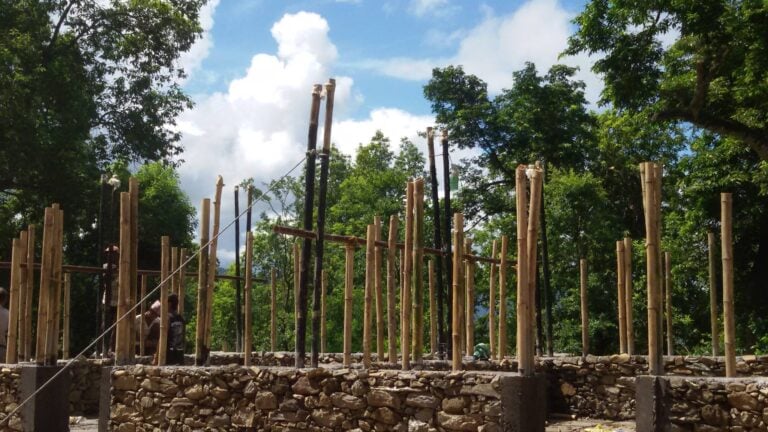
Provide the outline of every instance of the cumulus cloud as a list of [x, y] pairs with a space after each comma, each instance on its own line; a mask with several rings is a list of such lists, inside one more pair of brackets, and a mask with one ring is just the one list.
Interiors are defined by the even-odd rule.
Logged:
[[462, 65], [467, 72], [478, 76], [488, 83], [489, 91], [496, 93], [512, 85], [512, 72], [522, 69], [525, 62], [534, 62], [540, 72], [546, 72], [553, 64], [562, 63], [579, 67], [580, 71], [576, 77], [587, 83], [587, 99], [596, 102], [602, 87], [601, 80], [589, 70], [595, 58], [584, 55], [559, 59], [559, 54], [566, 48], [568, 38], [572, 31], [571, 21], [574, 15], [562, 7], [558, 0], [529, 0], [511, 14], [499, 16], [486, 9], [484, 19], [476, 26], [457, 35], [458, 47], [455, 55], [444, 58], [420, 59], [396, 58], [358, 62], [357, 66], [397, 78], [420, 81], [430, 79], [432, 67], [442, 67], [450, 64]]
[[[230, 82], [227, 91], [215, 93], [197, 101], [196, 107], [180, 116], [177, 127], [183, 134], [184, 162], [179, 169], [182, 185], [197, 207], [202, 198], [213, 196], [216, 174], [222, 174], [226, 185], [222, 205], [222, 223], [234, 217], [232, 186], [252, 176], [258, 186], [280, 177], [302, 160], [305, 154], [312, 84], [326, 82], [332, 75], [339, 52], [329, 37], [329, 26], [326, 20], [315, 13], [300, 12], [284, 15], [270, 30], [276, 44], [275, 53], [259, 53], [252, 56], [249, 67], [237, 78]], [[353, 92], [353, 80], [349, 77], [336, 75], [335, 114], [336, 121], [333, 131], [333, 141], [344, 152], [352, 154], [359, 143], [368, 141], [378, 128], [398, 143], [401, 136], [415, 138], [416, 131], [422, 130], [433, 121], [430, 117], [419, 117], [400, 110], [383, 108], [372, 111], [368, 117], [359, 121], [343, 118], [352, 106], [358, 103], [360, 96]], [[220, 241], [221, 249], [229, 251], [223, 258], [234, 256], [231, 235], [224, 235]], [[292, 175], [299, 175], [301, 170], [295, 170]]]
[[450, 0], [411, 0], [408, 8], [409, 12], [418, 17], [423, 17], [428, 15], [441, 16], [451, 14], [457, 10], [457, 6], [451, 6]]

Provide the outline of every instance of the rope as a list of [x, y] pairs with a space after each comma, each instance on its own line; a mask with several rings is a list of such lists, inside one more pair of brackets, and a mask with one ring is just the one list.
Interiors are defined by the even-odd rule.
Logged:
[[[0, 426], [7, 425], [10, 421], [11, 417], [15, 414], [39, 393], [64, 372], [68, 370], [72, 364], [92, 348], [103, 338], [116, 327], [118, 322], [132, 315], [137, 308], [165, 284], [178, 272], [195, 258], [203, 249], [208, 247], [215, 240], [216, 240], [239, 219], [246, 214], [249, 209], [259, 201], [254, 201], [233, 219], [204, 245], [203, 245], [183, 263], [149, 292], [102, 333], [98, 336], [79, 353], [67, 362], [61, 369], [45, 382], [5, 417], [4, 419], [0, 420]], [[268, 189], [265, 194], [271, 192], [274, 187], [287, 177], [307, 159], [304, 157]]]

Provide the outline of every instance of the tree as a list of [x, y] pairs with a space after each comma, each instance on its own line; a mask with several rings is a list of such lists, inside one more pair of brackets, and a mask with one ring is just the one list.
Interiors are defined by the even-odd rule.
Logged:
[[[759, 1], [661, 2], [615, 2], [607, 0], [592, 0], [574, 21], [579, 28], [571, 38], [565, 54], [573, 55], [584, 52], [602, 56], [594, 62], [593, 70], [604, 77], [603, 102], [608, 102], [618, 109], [635, 111], [648, 108], [656, 121], [682, 121], [718, 134], [732, 137], [746, 144], [764, 160], [768, 159], [768, 4]], [[674, 42], [666, 47], [660, 39], [675, 36]]]

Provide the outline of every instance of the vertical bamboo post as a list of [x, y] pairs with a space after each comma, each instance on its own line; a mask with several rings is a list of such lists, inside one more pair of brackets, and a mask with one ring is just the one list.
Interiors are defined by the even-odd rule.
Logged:
[[[298, 326], [299, 304], [298, 300], [299, 298], [300, 274], [301, 270], [301, 256], [298, 242], [294, 242], [293, 249], [293, 256], [294, 272], [293, 276], [294, 288], [294, 339], [298, 332], [299, 328]], [[294, 341], [295, 344], [295, 338]]]
[[[385, 332], [384, 315], [383, 291], [382, 282], [382, 249], [378, 246], [374, 246], [374, 270], [373, 274], [375, 295], [376, 327], [377, 355], [377, 361], [382, 363], [384, 356], [384, 336]], [[381, 218], [378, 216], [374, 216], [374, 230], [375, 242], [381, 241]]]
[[175, 247], [171, 247], [170, 260], [170, 270], [172, 277], [170, 287], [171, 285], [170, 293], [178, 294], [179, 276], [178, 272], [179, 260], [179, 248], [174, 246]]
[[500, 361], [504, 359], [507, 353], [508, 334], [507, 323], [507, 296], [506, 292], [507, 284], [506, 280], [507, 270], [508, 238], [505, 234], [501, 239], [501, 246], [499, 270], [499, 290], [498, 337], [498, 360]]
[[[130, 206], [130, 258], [131, 262], [130, 277], [129, 308], [133, 307], [137, 302], [137, 292], [139, 280], [138, 277], [138, 227], [139, 185], [137, 177], [129, 177], [129, 184]], [[132, 312], [128, 320], [129, 328], [129, 338], [128, 355], [132, 362], [135, 357], [136, 334], [134, 314]]]
[[188, 257], [186, 248], [180, 248], [179, 253], [179, 261], [178, 278], [179, 282], [178, 289], [178, 296], [179, 300], [178, 313], [183, 316], [184, 314], [184, 309], [186, 285], [186, 264]]
[[[140, 318], [141, 316], [139, 327], [139, 356], [145, 356], [146, 350], [145, 344], [147, 335], [145, 334], [144, 315], [146, 312], [146, 301], [144, 300], [147, 294], [147, 274], [140, 275]], [[180, 306], [181, 304], [181, 296], [180, 298]]]
[[343, 366], [348, 368], [351, 364], [352, 336], [353, 304], [354, 259], [354, 244], [350, 242], [345, 244], [345, 278], [344, 301], [344, 320], [343, 359]]
[[671, 258], [669, 252], [664, 252], [665, 285], [665, 314], [666, 322], [667, 344], [667, 356], [674, 356], [673, 320], [671, 300], [672, 279], [671, 272]]
[[582, 356], [585, 357], [589, 354], [589, 322], [588, 299], [588, 295], [587, 286], [588, 282], [587, 273], [587, 263], [586, 259], [582, 258], [580, 260], [580, 293], [581, 315], [582, 339]]
[[627, 352], [627, 345], [626, 338], [627, 334], [626, 329], [626, 298], [625, 287], [624, 264], [624, 242], [620, 240], [616, 242], [617, 274], [617, 294], [618, 317], [619, 339], [619, 353], [623, 353]]
[[161, 271], [160, 280], [161, 278], [160, 297], [161, 308], [160, 319], [160, 330], [157, 353], [157, 366], [163, 366], [166, 364], [167, 348], [168, 347], [167, 340], [169, 322], [168, 311], [168, 298], [171, 281], [169, 280], [171, 255], [170, 240], [170, 236], [161, 236], [161, 262], [160, 267]]
[[[474, 288], [475, 262], [470, 259], [466, 259], [465, 284], [466, 301], [465, 302], [466, 308], [465, 312], [466, 346], [466, 356], [472, 356], [474, 352]], [[465, 249], [467, 254], [471, 254], [471, 239], [465, 239]]]
[[370, 368], [371, 364], [371, 349], [372, 317], [372, 304], [374, 277], [374, 265], [375, 259], [374, 254], [375, 240], [374, 225], [370, 223], [367, 227], [366, 242], [366, 253], [365, 257], [366, 261], [365, 281], [364, 302], [363, 340], [363, 364], [365, 368]]
[[530, 338], [528, 347], [531, 364], [530, 374], [534, 373], [533, 369], [535, 349], [535, 340], [537, 319], [536, 318], [536, 290], [538, 268], [537, 263], [537, 258], [538, 232], [540, 220], [540, 214], [542, 190], [542, 171], [537, 163], [535, 168], [531, 172], [529, 180], [530, 186], [530, 195], [527, 234], [528, 283], [529, 319], [529, 326]]
[[213, 298], [215, 287], [215, 281], [217, 273], [217, 245], [220, 222], [220, 213], [222, 189], [224, 185], [222, 176], [218, 175], [215, 189], [215, 198], [213, 204], [213, 223], [210, 238], [210, 243], [208, 255], [208, 264], [207, 299], [206, 303], [207, 307], [206, 315], [205, 336], [205, 342], [207, 347], [211, 347], [212, 316], [213, 304]]
[[404, 270], [401, 301], [401, 351], [402, 355], [401, 364], [402, 369], [406, 370], [410, 369], [411, 319], [411, 280], [413, 260], [412, 261], [413, 241], [413, 232], [414, 216], [413, 212], [414, 198], [414, 183], [409, 181], [407, 185], [406, 197], [405, 220], [405, 247], [403, 253]]
[[725, 349], [726, 373], [726, 377], [736, 377], [735, 342], [734, 290], [733, 259], [732, 218], [732, 193], [721, 193], [721, 249], [723, 288], [723, 302]]
[[[496, 295], [495, 291], [496, 275], [496, 264], [491, 262], [489, 270], [489, 301], [488, 316], [490, 355], [491, 359], [496, 358], [497, 349], [496, 338]], [[497, 257], [497, 240], [493, 240], [491, 257], [494, 261]]]
[[438, 349], [438, 332], [437, 334], [438, 328], [437, 322], [438, 318], [437, 308], [435, 280], [435, 273], [434, 268], [435, 260], [428, 260], [428, 273], [429, 295], [430, 331], [430, 351], [433, 359], [437, 359]]
[[253, 251], [253, 233], [249, 230], [246, 234], [245, 268], [244, 301], [245, 299], [244, 336], [244, 342], [243, 346], [244, 354], [244, 366], [250, 367], [252, 362], [252, 340], [253, 336], [252, 331], [252, 285]]
[[528, 286], [529, 269], [528, 250], [528, 196], [525, 166], [519, 166], [516, 170], [516, 188], [517, 238], [518, 257], [517, 262], [517, 346], [518, 370], [521, 375], [528, 376], [533, 373], [529, 350], [530, 340], [530, 311], [531, 307]]
[[396, 260], [398, 225], [398, 220], [396, 214], [390, 217], [388, 237], [387, 260], [387, 307], [388, 329], [388, 363], [395, 363], [397, 360], [397, 355], [396, 338], [397, 334], [396, 301], [395, 291], [396, 287]]
[[71, 281], [71, 273], [64, 273], [64, 283], [63, 306], [62, 341], [62, 359], [69, 359], [70, 337], [70, 303]]
[[660, 328], [659, 324], [660, 308], [659, 269], [658, 230], [657, 218], [656, 177], [657, 171], [653, 163], [645, 163], [640, 164], [641, 177], [643, 184], [646, 233], [647, 277], [647, 286], [648, 334], [649, 374], [654, 375], [663, 375], [663, 368], [661, 356], [659, 333]]
[[50, 274], [53, 266], [51, 248], [51, 244], [53, 240], [54, 214], [54, 210], [49, 207], [45, 209], [43, 228], [41, 256], [40, 283], [38, 299], [38, 313], [36, 337], [36, 342], [35, 359], [37, 364], [41, 365], [45, 364], [47, 351], [46, 350], [46, 341], [49, 303], [51, 280]]
[[463, 215], [460, 213], [454, 213], [454, 243], [453, 253], [452, 302], [452, 370], [457, 371], [462, 370], [461, 327], [461, 304], [462, 298], [460, 294], [462, 288], [461, 285], [461, 273], [463, 257]]
[[19, 288], [22, 269], [20, 265], [23, 251], [21, 239], [14, 238], [12, 242], [12, 250], [9, 300], [7, 336], [6, 334], [6, 357], [2, 361], [9, 364], [13, 364], [17, 363], [18, 357], [17, 353], [18, 325], [18, 300], [20, 288]]
[[19, 269], [19, 293], [17, 303], [17, 317], [18, 322], [17, 327], [17, 336], [16, 341], [17, 359], [23, 361], [27, 361], [29, 357], [25, 357], [26, 332], [28, 326], [25, 320], [25, 311], [27, 299], [27, 289], [31, 290], [32, 285], [27, 283], [28, 277], [28, 270], [26, 266], [29, 253], [28, 248], [31, 247], [29, 241], [29, 231], [22, 231], [20, 235], [21, 251], [20, 261], [21, 265]]
[[270, 273], [271, 297], [270, 320], [270, 351], [274, 353], [277, 349], [277, 298], [276, 300], [277, 292], [277, 286], [276, 269], [272, 268]]
[[51, 294], [48, 317], [49, 323], [47, 339], [48, 351], [46, 358], [46, 364], [55, 365], [58, 358], [60, 325], [62, 313], [61, 308], [61, 302], [63, 283], [62, 277], [63, 245], [63, 210], [60, 209], [59, 204], [55, 203], [52, 206], [55, 212], [54, 220], [53, 261]]
[[326, 311], [327, 283], [327, 271], [323, 269], [321, 279], [321, 309], [320, 322], [321, 326], [320, 337], [320, 352], [324, 355], [327, 351], [327, 320]]
[[633, 292], [632, 269], [632, 252], [633, 250], [631, 238], [625, 236], [624, 241], [624, 252], [623, 263], [624, 269], [623, 271], [625, 279], [624, 285], [625, 293], [625, 315], [627, 354], [631, 356], [634, 354], [634, 341], [633, 318]]
[[414, 181], [413, 202], [413, 220], [412, 283], [413, 291], [412, 300], [412, 314], [413, 318], [412, 327], [412, 351], [414, 362], [421, 363], [424, 349], [423, 337], [424, 333], [423, 302], [424, 297], [423, 280], [423, 259], [424, 237], [424, 178], [419, 178]]
[[200, 250], [198, 258], [198, 282], [197, 305], [196, 349], [195, 354], [195, 365], [202, 366], [207, 362], [209, 351], [205, 338], [205, 324], [206, 320], [205, 316], [207, 309], [207, 301], [208, 261], [208, 249], [206, 246], [209, 240], [210, 206], [210, 199], [206, 198], [202, 200], [201, 208], [200, 231]]
[[123, 318], [128, 311], [129, 307], [130, 286], [131, 278], [130, 272], [131, 266], [130, 260], [131, 256], [130, 245], [131, 240], [130, 223], [130, 194], [127, 192], [120, 192], [120, 232], [119, 255], [118, 278], [118, 299], [117, 312], [116, 343], [116, 365], [125, 365], [129, 360], [128, 348], [129, 340], [129, 334], [128, 319]]
[[710, 306], [711, 339], [712, 353], [713, 356], [718, 356], [720, 351], [719, 341], [718, 308], [718, 304], [716, 282], [716, 266], [715, 262], [716, 258], [715, 246], [715, 234], [710, 231], [707, 233], [708, 241], [708, 266], [709, 284]]
[[35, 282], [34, 275], [36, 225], [30, 224], [28, 227], [28, 238], [26, 264], [26, 288], [23, 297], [23, 335], [22, 339], [23, 343], [23, 361], [29, 361], [32, 357], [32, 307]]

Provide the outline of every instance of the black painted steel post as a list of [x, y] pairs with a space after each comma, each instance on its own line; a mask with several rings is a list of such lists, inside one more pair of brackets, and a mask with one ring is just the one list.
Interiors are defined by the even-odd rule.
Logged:
[[[447, 131], [443, 130], [441, 142], [442, 146], [443, 155], [442, 155], [444, 171], [443, 175], [444, 191], [444, 216], [445, 220], [444, 233], [445, 247], [443, 257], [445, 261], [446, 286], [452, 287], [452, 265], [450, 253], [452, 249], [451, 246], [451, 224], [452, 218], [451, 214], [450, 183], [450, 170], [449, 149]], [[447, 334], [452, 334], [452, 316], [451, 307], [447, 308]], [[447, 355], [451, 357], [452, 353], [451, 338], [447, 338], [444, 334], [442, 339], [446, 341]], [[452, 305], [452, 294], [450, 288], [447, 291], [447, 304]]]
[[236, 279], [235, 283], [236, 293], [235, 299], [236, 319], [236, 351], [242, 351], [242, 329], [243, 323], [241, 298], [242, 294], [241, 290], [240, 271], [240, 242], [239, 238], [240, 232], [239, 213], [240, 215], [239, 202], [239, 186], [234, 186], [234, 201], [235, 223], [235, 246], [236, 251], [235, 262], [235, 273]]
[[[434, 141], [434, 132], [432, 128], [428, 126], [427, 131], [427, 137], [431, 191], [431, 197], [433, 206], [434, 244], [435, 249], [442, 250], [440, 211], [438, 192], [438, 185], [435, 160]], [[445, 286], [443, 283], [443, 261], [444, 257], [440, 256], [435, 261], [435, 267], [437, 279], [437, 300], [438, 348], [432, 347], [433, 351], [443, 354], [445, 339], [443, 315], [444, 316], [444, 295]]]

